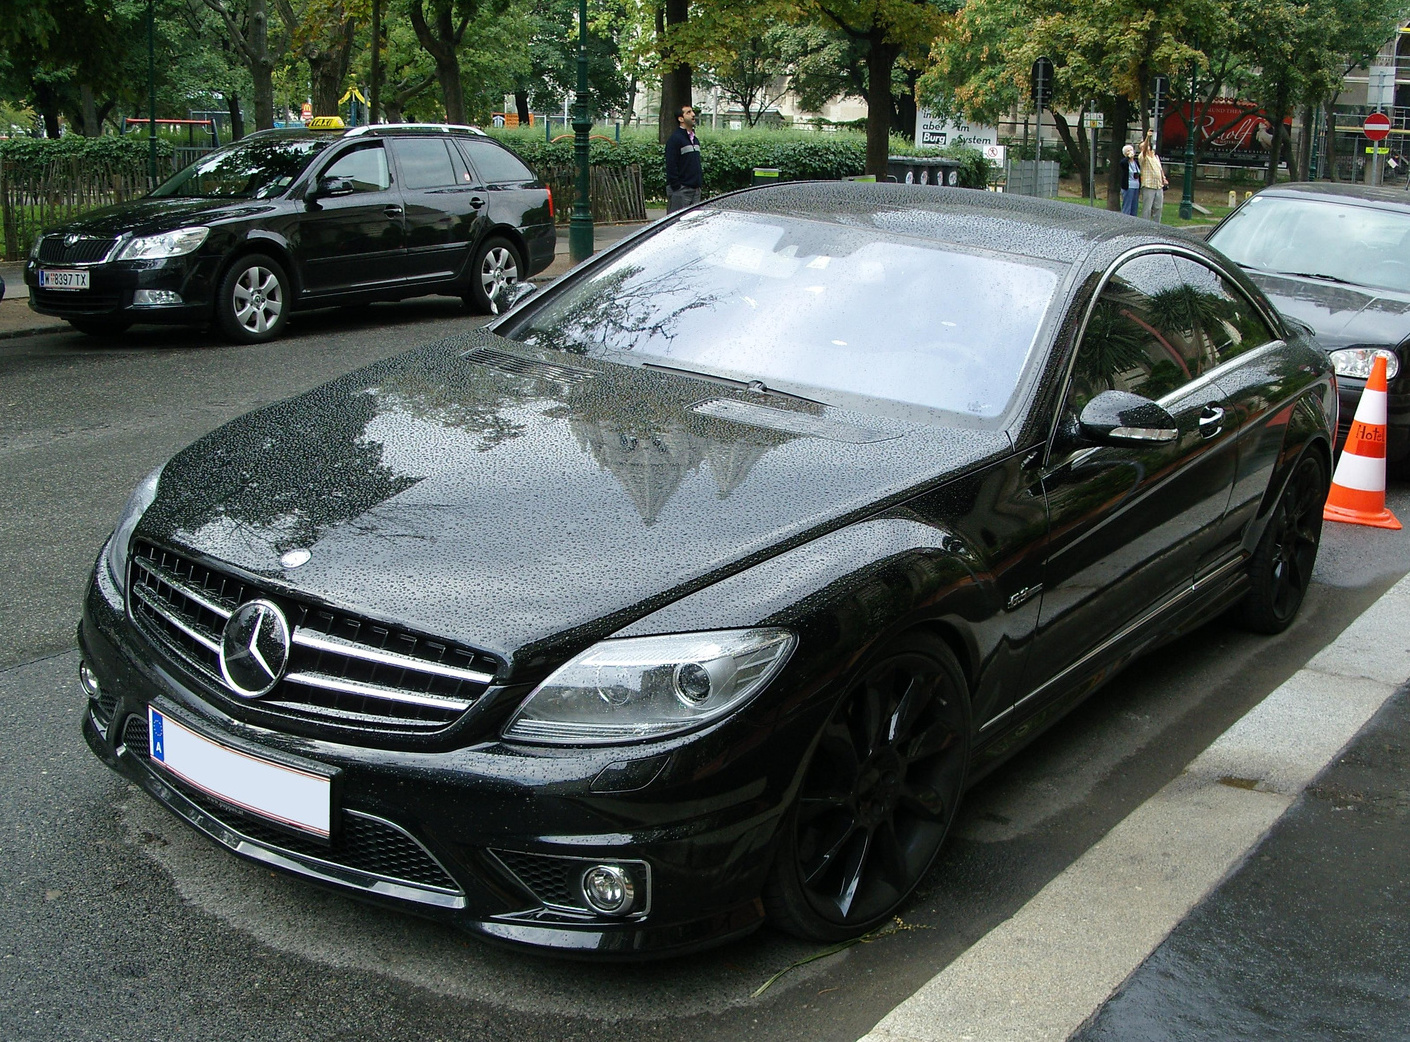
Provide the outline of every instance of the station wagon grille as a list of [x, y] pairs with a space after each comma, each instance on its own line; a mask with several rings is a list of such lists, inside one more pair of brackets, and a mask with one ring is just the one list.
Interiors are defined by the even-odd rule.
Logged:
[[41, 241], [38, 257], [39, 262], [49, 264], [90, 263], [102, 261], [112, 249], [117, 240], [111, 237], [80, 237], [70, 245], [62, 235], [47, 235]]
[[499, 663], [483, 653], [267, 592], [204, 565], [146, 543], [135, 544], [128, 575], [128, 606], [131, 617], [142, 631], [195, 670], [222, 694], [231, 695], [221, 673], [219, 650], [224, 623], [243, 602], [263, 595], [278, 602], [288, 615], [292, 644], [286, 673], [272, 691], [251, 703], [259, 709], [286, 716], [356, 728], [422, 733], [446, 727], [460, 717], [488, 687]]
[[130, 304], [130, 295], [117, 291], [70, 291], [41, 289], [36, 287], [31, 289], [34, 302], [49, 311], [80, 316], [117, 310]]

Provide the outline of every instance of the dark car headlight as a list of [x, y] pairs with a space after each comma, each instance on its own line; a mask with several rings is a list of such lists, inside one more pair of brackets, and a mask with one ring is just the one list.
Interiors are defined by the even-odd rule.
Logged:
[[204, 243], [210, 232], [208, 227], [192, 226], [152, 236], [134, 238], [123, 247], [117, 256], [116, 260], [158, 259], [180, 256], [193, 252]]
[[555, 671], [527, 697], [503, 731], [506, 738], [553, 744], [607, 744], [640, 741], [687, 730], [723, 716], [764, 688], [785, 665], [797, 641], [787, 629], [760, 628], [608, 640], [594, 645]]
[[1387, 348], [1351, 347], [1342, 349], [1333, 350], [1328, 353], [1336, 375], [1364, 379], [1369, 378], [1375, 359], [1378, 355], [1387, 359], [1387, 380], [1394, 379], [1398, 373], [1400, 363], [1395, 351]]
[[158, 467], [137, 486], [127, 500], [107, 547], [106, 564], [110, 578], [118, 590], [125, 593], [125, 576], [131, 538], [139, 521], [154, 499], [163, 467]]

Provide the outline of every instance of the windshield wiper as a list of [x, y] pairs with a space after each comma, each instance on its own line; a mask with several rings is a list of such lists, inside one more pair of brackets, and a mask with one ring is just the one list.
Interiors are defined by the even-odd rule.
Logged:
[[717, 375], [685, 367], [666, 365], [650, 362], [643, 362], [641, 367], [654, 370], [679, 374], [759, 394], [783, 397], [826, 407], [827, 403], [793, 393], [766, 386], [762, 381], [757, 379], [746, 381]]
[[1336, 276], [1321, 273], [1311, 272], [1292, 272], [1280, 271], [1273, 274], [1283, 275], [1313, 279], [1347, 285], [1354, 285], [1350, 281]]

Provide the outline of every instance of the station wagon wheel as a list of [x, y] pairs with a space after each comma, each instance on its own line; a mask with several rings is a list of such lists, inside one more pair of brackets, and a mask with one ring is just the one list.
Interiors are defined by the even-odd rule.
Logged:
[[465, 298], [468, 306], [477, 313], [486, 314], [491, 312], [491, 300], [498, 293], [520, 281], [524, 267], [517, 248], [506, 238], [493, 236], [486, 239], [476, 252], [472, 264], [471, 283]]
[[859, 672], [821, 734], [794, 806], [784, 824], [774, 872], [765, 897], [772, 920], [784, 930], [809, 940], [831, 942], [864, 933], [890, 918], [917, 886], [935, 860], [956, 813], [967, 772], [970, 742], [969, 696], [963, 674], [951, 650], [938, 638], [917, 633], [899, 639]]
[[291, 303], [289, 291], [290, 282], [280, 263], [265, 255], [253, 254], [239, 258], [223, 278], [217, 301], [217, 318], [223, 332], [233, 340], [248, 343], [262, 342], [278, 337], [286, 323]]
[[1250, 590], [1238, 607], [1241, 622], [1250, 630], [1271, 634], [1283, 632], [1295, 617], [1309, 584], [1319, 545], [1327, 487], [1326, 469], [1322, 459], [1315, 451], [1309, 451], [1299, 459], [1268, 520], [1267, 527], [1249, 564]]

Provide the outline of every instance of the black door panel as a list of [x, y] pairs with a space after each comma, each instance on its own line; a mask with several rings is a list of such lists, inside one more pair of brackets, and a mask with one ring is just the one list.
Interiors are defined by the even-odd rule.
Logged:
[[341, 153], [320, 171], [319, 177], [343, 177], [353, 182], [352, 194], [322, 197], [308, 202], [299, 218], [297, 239], [292, 243], [306, 290], [315, 294], [383, 284], [402, 278], [406, 255], [403, 199], [390, 177], [385, 150], [378, 140]]

